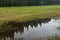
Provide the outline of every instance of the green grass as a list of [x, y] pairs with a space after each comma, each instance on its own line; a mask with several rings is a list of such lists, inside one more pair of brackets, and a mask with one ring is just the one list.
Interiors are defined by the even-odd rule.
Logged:
[[28, 21], [38, 19], [45, 18], [49, 18], [53, 17], [60, 16], [60, 5], [48, 5], [46, 6], [29, 6], [17, 7], [0, 7], [0, 22], [11, 21]]

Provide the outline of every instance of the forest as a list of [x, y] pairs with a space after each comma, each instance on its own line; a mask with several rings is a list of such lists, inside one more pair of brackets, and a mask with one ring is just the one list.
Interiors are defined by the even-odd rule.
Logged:
[[0, 6], [29, 6], [34, 5], [32, 6], [37, 5], [52, 5], [50, 4], [54, 5], [53, 4], [57, 5], [55, 4], [60, 4], [60, 0], [0, 0]]

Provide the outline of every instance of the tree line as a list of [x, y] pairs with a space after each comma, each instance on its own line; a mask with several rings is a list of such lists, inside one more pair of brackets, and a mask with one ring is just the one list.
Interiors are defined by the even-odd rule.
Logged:
[[60, 0], [0, 0], [0, 6], [24, 6], [37, 5], [43, 5], [56, 4], [60, 4]]

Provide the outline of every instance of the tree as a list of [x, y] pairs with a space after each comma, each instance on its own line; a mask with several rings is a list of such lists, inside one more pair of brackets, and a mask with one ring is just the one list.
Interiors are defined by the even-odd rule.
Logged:
[[60, 0], [0, 0], [0, 6], [19, 6], [32, 5], [41, 5], [54, 4], [60, 4]]

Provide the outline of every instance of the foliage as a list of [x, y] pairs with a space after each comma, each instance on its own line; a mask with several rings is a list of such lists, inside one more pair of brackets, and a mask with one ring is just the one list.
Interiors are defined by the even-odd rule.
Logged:
[[0, 6], [25, 6], [23, 5], [27, 6], [28, 4], [28, 6], [33, 5], [43, 5], [56, 4], [60, 4], [60, 0], [0, 0]]

